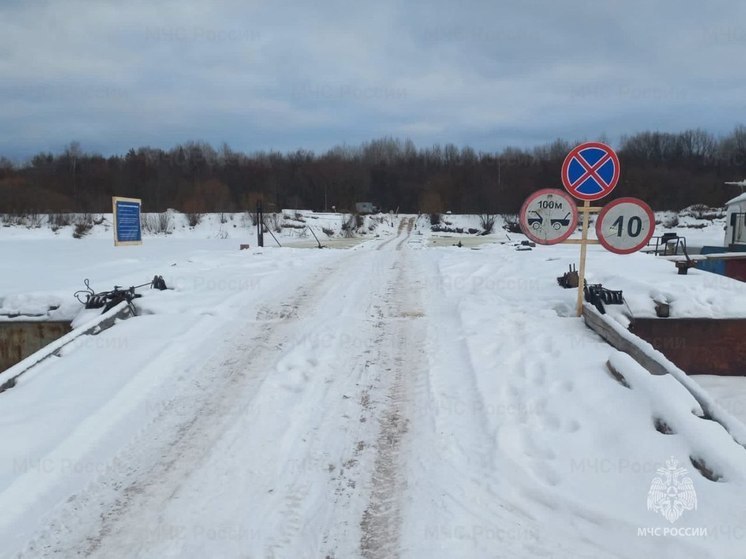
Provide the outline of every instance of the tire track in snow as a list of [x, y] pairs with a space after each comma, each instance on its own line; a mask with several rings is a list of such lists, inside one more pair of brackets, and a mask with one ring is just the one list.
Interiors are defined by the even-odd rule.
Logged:
[[398, 226], [397, 235], [390, 238], [383, 242], [377, 246], [377, 250], [381, 251], [385, 249], [389, 244], [396, 240], [400, 238], [403, 233], [407, 223], [404, 219], [400, 219]]
[[[376, 416], [386, 393], [394, 394], [393, 379], [380, 365], [390, 351], [386, 308], [391, 302], [384, 289], [394, 290], [395, 273], [391, 271], [391, 261], [400, 253], [363, 251], [340, 257], [333, 265], [318, 270], [290, 301], [258, 306], [255, 323], [265, 326], [256, 335], [228, 343], [232, 348], [206, 369], [185, 374], [199, 386], [191, 396], [189, 417], [173, 417], [165, 408], [151, 429], [129, 443], [121, 456], [129, 471], [114, 471], [80, 493], [54, 517], [58, 520], [27, 549], [27, 556], [106, 556], [125, 550], [127, 556], [159, 557], [188, 555], [194, 544], [180, 530], [175, 535], [168, 509], [185, 509], [183, 518], [177, 513], [175, 527], [207, 530], [211, 522], [188, 524], [205, 498], [207, 513], [217, 495], [206, 495], [216, 482], [209, 477], [247, 484], [245, 498], [257, 507], [256, 519], [265, 517], [267, 521], [249, 525], [251, 537], [240, 552], [263, 557], [316, 557], [323, 547], [321, 556], [345, 557], [360, 544], [360, 527], [354, 519], [362, 516], [368, 502], [366, 489], [375, 467]], [[335, 317], [329, 333], [359, 331], [349, 373], [328, 378], [309, 396], [291, 386], [277, 398], [277, 387], [270, 384], [287, 378], [272, 370], [290, 356], [304, 337], [311, 336], [326, 317]], [[234, 456], [252, 456], [245, 450], [268, 444], [277, 435], [304, 442], [288, 451], [277, 447], [244, 464]], [[270, 411], [276, 402], [287, 424], [264, 431], [251, 430], [253, 421], [262, 410]], [[344, 464], [344, 469], [330, 470], [325, 481], [309, 471], [305, 461], [315, 459]], [[261, 463], [269, 461], [278, 465], [279, 476], [269, 493], [262, 489]], [[344, 411], [346, 451], [337, 451], [341, 416]], [[342, 404], [342, 393], [351, 396], [356, 405]], [[245, 423], [235, 434], [233, 424], [239, 420]], [[195, 487], [196, 480], [205, 481], [207, 487]]]
[[[54, 554], [92, 556], [96, 555], [106, 539], [116, 532], [118, 526], [125, 518], [145, 514], [141, 497], [153, 491], [162, 496], [172, 497], [178, 492], [181, 482], [188, 478], [190, 472], [207, 459], [218, 439], [222, 428], [241, 415], [243, 408], [239, 405], [245, 390], [255, 388], [257, 379], [246, 373], [251, 365], [261, 370], [266, 370], [260, 363], [282, 347], [284, 339], [280, 326], [297, 318], [300, 309], [309, 304], [311, 295], [323, 285], [328, 274], [335, 270], [326, 266], [311, 277], [311, 281], [300, 288], [290, 301], [284, 301], [275, 307], [261, 304], [256, 315], [257, 323], [272, 324], [274, 328], [264, 328], [248, 342], [239, 342], [231, 356], [227, 356], [209, 371], [202, 372], [208, 393], [186, 420], [171, 415], [167, 408], [155, 422], [174, 434], [158, 430], [142, 434], [123, 455], [122, 462], [132, 464], [125, 478], [106, 479], [95, 484], [72, 500], [71, 516], [101, 509], [97, 530], [67, 551], [61, 542], [51, 545], [45, 542], [45, 538], [70, 531], [67, 518], [61, 519], [51, 525], [49, 531], [29, 550], [32, 557], [43, 551], [36, 546], [43, 546]], [[168, 440], [167, 446], [163, 449], [161, 439]]]
[[[407, 480], [403, 469], [406, 436], [408, 432], [411, 413], [411, 386], [421, 366], [420, 359], [423, 348], [424, 328], [420, 319], [424, 316], [418, 291], [412, 288], [416, 285], [410, 269], [410, 253], [404, 253], [397, 260], [398, 273], [394, 287], [391, 291], [387, 306], [391, 320], [386, 331], [384, 345], [390, 350], [386, 359], [385, 372], [394, 378], [387, 396], [387, 406], [380, 418], [380, 430], [376, 444], [376, 453], [370, 498], [360, 523], [361, 530], [360, 553], [364, 559], [396, 558], [400, 556], [400, 535], [402, 528], [402, 520], [400, 498], [407, 485]], [[410, 235], [415, 220], [409, 220], [408, 231]], [[408, 236], [395, 247], [398, 252]]]
[[[170, 409], [164, 409], [156, 420], [152, 431], [140, 434], [121, 455], [121, 462], [130, 465], [126, 472], [116, 471], [114, 475], [95, 482], [64, 507], [58, 519], [27, 548], [29, 555], [52, 554], [91, 556], [97, 554], [102, 545], [126, 519], [141, 514], [153, 514], [144, 506], [149, 502], [142, 497], [152, 492], [151, 500], [166, 500], [178, 492], [182, 482], [188, 478], [190, 473], [206, 460], [223, 432], [231, 422], [241, 418], [252, 405], [249, 395], [256, 392], [265, 380], [264, 376], [292, 333], [283, 327], [296, 320], [300, 314], [308, 314], [316, 304], [313, 295], [324, 292], [329, 282], [329, 276], [338, 273], [356, 253], [342, 253], [334, 266], [328, 266], [317, 271], [289, 302], [281, 302], [275, 306], [261, 306], [257, 313], [257, 322], [266, 325], [255, 337], [243, 340], [238, 334], [233, 352], [196, 377], [196, 383], [202, 385], [207, 392], [195, 397], [195, 406], [189, 418], [174, 417]], [[81, 541], [63, 542], [64, 535], [79, 531], [74, 518], [81, 515], [87, 519], [87, 524], [99, 526]], [[139, 548], [128, 555], [134, 555], [147, 549]]]
[[[420, 273], [420, 278], [428, 280], [425, 297], [432, 311], [428, 323], [428, 344], [424, 352], [429, 365], [426, 374], [415, 377], [413, 393], [415, 414], [410, 425], [413, 440], [412, 459], [407, 465], [407, 474], [418, 481], [409, 492], [407, 506], [402, 512], [402, 522], [409, 527], [401, 549], [416, 549], [424, 556], [492, 556], [499, 548], [503, 554], [517, 546], [525, 555], [534, 542], [527, 526], [531, 519], [500, 497], [507, 489], [495, 433], [491, 431], [487, 415], [495, 403], [487, 400], [479, 385], [477, 372], [458, 306], [451, 301], [442, 282], [442, 272], [433, 261]], [[471, 530], [504, 534], [512, 540], [504, 547], [499, 542], [469, 535]], [[531, 552], [551, 556], [550, 550], [533, 548]], [[501, 374], [500, 363], [495, 363], [495, 374]], [[454, 535], [455, 527], [462, 529], [464, 533]]]
[[404, 231], [403, 231], [406, 224], [406, 235], [396, 246], [396, 250], [401, 250], [403, 245], [410, 239], [415, 222], [416, 218], [412, 217], [405, 221], [403, 219], [400, 224], [399, 232], [400, 236]]
[[[372, 420], [392, 381], [383, 372], [380, 363], [384, 362], [390, 349], [386, 343], [386, 328], [384, 306], [388, 299], [386, 294], [394, 288], [390, 264], [394, 253], [382, 254], [375, 252], [369, 254], [366, 281], [360, 282], [355, 304], [368, 301], [367, 319], [371, 324], [371, 330], [365, 333], [365, 339], [354, 355], [345, 358], [352, 373], [344, 391], [346, 399], [353, 400], [358, 406], [353, 413], [343, 415], [346, 425], [348, 446], [337, 462], [339, 467], [334, 470], [329, 463], [329, 473], [332, 477], [327, 482], [327, 493], [319, 496], [326, 503], [331, 503], [330, 510], [310, 510], [305, 502], [305, 521], [302, 527], [296, 526], [291, 530], [284, 529], [281, 537], [272, 538], [272, 543], [262, 551], [268, 557], [298, 557], [299, 541], [308, 540], [311, 525], [316, 526], [317, 545], [303, 544], [304, 557], [348, 557], [359, 541], [359, 526], [349, 520], [362, 515], [367, 500], [366, 485], [373, 471], [375, 439], [378, 430]], [[320, 452], [327, 452], [329, 441], [323, 440], [323, 433], [339, 423], [339, 408], [329, 404], [321, 413], [309, 418], [314, 431], [318, 430], [322, 438], [311, 443]], [[296, 507], [284, 509], [277, 517], [296, 514], [300, 510]], [[354, 398], [347, 396], [351, 393], [356, 394]]]

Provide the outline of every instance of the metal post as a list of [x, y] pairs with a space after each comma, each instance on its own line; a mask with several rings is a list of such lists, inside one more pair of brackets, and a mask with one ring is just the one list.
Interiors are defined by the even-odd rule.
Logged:
[[263, 228], [264, 224], [262, 202], [257, 200], [256, 212], [257, 218], [257, 242], [259, 247], [263, 247]]

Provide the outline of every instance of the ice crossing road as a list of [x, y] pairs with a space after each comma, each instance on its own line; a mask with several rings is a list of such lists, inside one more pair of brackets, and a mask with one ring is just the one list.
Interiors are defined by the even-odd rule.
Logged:
[[[386, 557], [398, 555], [401, 512], [398, 499], [405, 484], [399, 454], [409, 421], [407, 388], [417, 370], [424, 367], [424, 313], [419, 293], [411, 288], [419, 268], [414, 253], [403, 250], [414, 226], [414, 219], [401, 221], [398, 235], [376, 247], [382, 250], [342, 251], [333, 262], [298, 279], [292, 289], [261, 305], [252, 320], [232, 325], [231, 340], [197, 372], [199, 390], [186, 390], [178, 398], [178, 405], [166, 407], [159, 423], [129, 444], [123, 453], [129, 466], [77, 498], [71, 512], [75, 518], [63, 519], [38, 541], [29, 554], [106, 557], [125, 555], [129, 557], [344, 557], [354, 551], [364, 557]], [[69, 537], [72, 525], [89, 527]]]
[[[557, 287], [549, 273], [550, 291], [524, 286], [523, 254], [506, 247], [497, 260], [466, 249], [423, 249], [413, 217], [396, 224], [396, 235], [347, 250], [303, 251], [288, 272], [257, 269], [270, 280], [215, 300], [213, 312], [190, 327], [201, 334], [191, 345], [175, 341], [141, 366], [136, 385], [148, 390], [122, 389], [90, 413], [48, 456], [70, 448], [85, 458], [73, 476], [51, 476], [42, 468], [21, 475], [0, 493], [0, 505], [13, 512], [0, 519], [0, 557], [267, 558], [546, 558], [729, 557], [727, 544], [711, 554], [706, 541], [636, 538], [637, 527], [656, 520], [644, 508], [651, 473], [619, 465], [655, 463], [651, 450], [680, 438], [664, 438], [650, 426], [653, 411], [603, 371], [611, 350], [573, 317], [571, 295], [565, 308], [556, 302]], [[728, 490], [721, 513], [737, 519], [745, 510]], [[608, 409], [623, 401], [631, 413], [609, 417]], [[15, 399], [31, 393], [34, 383], [7, 392]], [[93, 437], [97, 426], [110, 423], [106, 437]], [[212, 270], [213, 260], [194, 258], [192, 263]], [[720, 511], [710, 509], [700, 521], [715, 521]], [[149, 317], [138, 317], [115, 327], [123, 329]], [[704, 502], [714, 495], [698, 484]], [[145, 380], [163, 375], [163, 385]], [[678, 449], [669, 445], [663, 459]]]

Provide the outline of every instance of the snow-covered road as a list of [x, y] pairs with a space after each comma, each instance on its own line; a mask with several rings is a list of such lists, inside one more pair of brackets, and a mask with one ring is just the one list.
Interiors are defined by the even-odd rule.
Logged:
[[[99, 335], [102, 341], [76, 347], [2, 395], [0, 432], [7, 442], [0, 473], [0, 556], [51, 557], [422, 558], [742, 557], [746, 453], [716, 425], [691, 416], [696, 404], [673, 378], [647, 376], [629, 364], [627, 389], [606, 373], [605, 362], [617, 354], [571, 315], [575, 294], [557, 289], [553, 275], [567, 267], [541, 248], [529, 256], [506, 245], [484, 250], [424, 249], [413, 219], [405, 218], [394, 235], [346, 250], [257, 251], [252, 255], [202, 253], [190, 256], [179, 276], [180, 290], [143, 298], [143, 308], [153, 313], [129, 320]], [[709, 529], [706, 537], [644, 537], [638, 530], [672, 525], [645, 505], [657, 468], [674, 455], [694, 479], [700, 506], [682, 517], [676, 526]], [[725, 478], [718, 483], [702, 478], [688, 458], [703, 455]], [[661, 434], [652, 423], [662, 413], [679, 433]], [[197, 292], [202, 296], [190, 307], [184, 297]]]

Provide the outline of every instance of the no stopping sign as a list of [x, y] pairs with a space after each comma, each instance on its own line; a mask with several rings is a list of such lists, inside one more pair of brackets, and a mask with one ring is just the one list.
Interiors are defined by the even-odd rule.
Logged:
[[565, 158], [562, 168], [562, 179], [565, 189], [573, 196], [579, 199], [590, 201], [597, 200], [606, 196], [616, 187], [620, 174], [620, 163], [617, 155], [612, 148], [602, 143], [596, 142], [587, 142], [575, 147]]
[[596, 222], [596, 232], [600, 244], [610, 251], [620, 254], [627, 254], [635, 252], [647, 245], [653, 234], [655, 227], [655, 219], [652, 209], [644, 202], [635, 198], [620, 198], [606, 205], [600, 213]]

